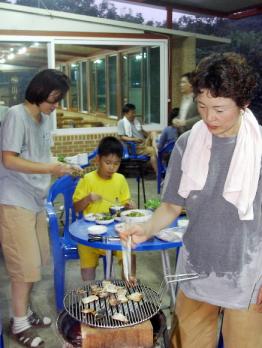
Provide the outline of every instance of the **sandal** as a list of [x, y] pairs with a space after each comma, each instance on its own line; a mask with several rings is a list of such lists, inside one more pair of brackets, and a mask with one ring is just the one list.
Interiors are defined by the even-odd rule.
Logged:
[[43, 320], [37, 313], [33, 312], [28, 318], [28, 320], [31, 326], [35, 328], [46, 328], [51, 326], [52, 322], [51, 322], [47, 324], [45, 324]]
[[[37, 348], [41, 348], [45, 347], [44, 341], [43, 341], [34, 329], [30, 328], [27, 329], [21, 332], [14, 334], [12, 331], [11, 326], [10, 328], [10, 334], [13, 339], [20, 344], [25, 347], [33, 348], [31, 347]], [[32, 346], [33, 341], [37, 338], [40, 338], [41, 340], [38, 344], [37, 346]]]

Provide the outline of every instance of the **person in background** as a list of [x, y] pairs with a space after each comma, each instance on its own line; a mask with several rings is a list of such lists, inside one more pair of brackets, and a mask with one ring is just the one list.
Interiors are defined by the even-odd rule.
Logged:
[[39, 281], [41, 277], [41, 266], [47, 264], [49, 260], [49, 244], [47, 224], [44, 208], [44, 202], [50, 183], [51, 175], [59, 176], [72, 173], [75, 169], [69, 165], [50, 162], [50, 154], [51, 138], [49, 122], [49, 118], [69, 89], [69, 78], [61, 72], [53, 69], [47, 69], [36, 74], [27, 87], [24, 102], [9, 109], [1, 128], [1, 152], [2, 160], [0, 164], [0, 180], [1, 184], [0, 197], [0, 241], [6, 266], [11, 282], [11, 300], [13, 316], [10, 322], [10, 333], [14, 339], [22, 345], [28, 347], [44, 347], [44, 342], [35, 329], [50, 327], [51, 321], [49, 317], [41, 317], [32, 310], [30, 297], [34, 283]]
[[123, 114], [123, 118], [118, 121], [118, 135], [122, 141], [131, 141], [137, 143], [137, 154], [141, 154], [150, 156], [150, 163], [156, 174], [157, 172], [157, 147], [156, 140], [157, 136], [156, 132], [151, 132], [149, 133], [144, 130], [140, 122], [136, 118], [136, 109], [135, 105], [127, 103], [129, 104], [125, 104], [122, 110]]
[[180, 90], [182, 95], [182, 99], [180, 104], [178, 116], [172, 119], [172, 125], [177, 128], [179, 136], [186, 131], [192, 128], [195, 123], [200, 120], [199, 112], [198, 112], [196, 103], [194, 100], [193, 89], [192, 85], [194, 77], [194, 73], [192, 72], [182, 74], [180, 82]]
[[193, 87], [198, 107], [202, 120], [196, 123], [191, 130], [179, 137], [170, 159], [163, 192], [162, 203], [148, 222], [139, 226], [134, 226], [127, 231], [120, 233], [122, 239], [127, 240], [128, 234], [132, 236], [133, 245], [146, 240], [172, 222], [181, 213], [182, 207], [186, 207], [189, 223], [183, 238], [183, 246], [180, 251], [176, 273], [198, 273], [200, 278], [181, 283], [177, 298], [172, 330], [170, 348], [216, 347], [218, 321], [222, 310], [224, 314], [222, 329], [225, 348], [251, 348], [262, 347], [262, 175], [262, 130], [252, 112], [248, 107], [253, 96], [256, 84], [254, 73], [242, 56], [235, 53], [212, 54], [201, 60], [196, 70]]
[[[123, 153], [123, 147], [120, 141], [114, 137], [109, 136], [102, 139], [98, 146], [97, 163], [98, 169], [87, 174], [79, 182], [75, 190], [73, 197], [74, 207], [76, 212], [83, 212], [84, 214], [93, 213], [109, 213], [109, 208], [116, 204], [124, 205], [127, 209], [131, 209], [134, 205], [130, 197], [130, 193], [127, 181], [123, 175], [117, 172], [120, 166]], [[81, 274], [83, 281], [94, 280], [96, 275], [96, 269], [99, 260], [99, 256], [104, 255], [106, 251], [78, 244], [78, 249], [80, 257]], [[132, 275], [135, 276], [136, 267], [135, 262], [135, 255], [132, 255]], [[122, 252], [116, 252], [117, 258], [121, 262], [122, 256]]]
[[177, 140], [178, 134], [177, 127], [173, 125], [172, 121], [177, 115], [177, 109], [175, 108], [173, 108], [170, 113], [168, 117], [168, 126], [165, 128], [163, 130], [160, 136], [157, 146], [158, 146], [158, 150], [162, 150], [164, 146], [173, 141], [175, 142]]

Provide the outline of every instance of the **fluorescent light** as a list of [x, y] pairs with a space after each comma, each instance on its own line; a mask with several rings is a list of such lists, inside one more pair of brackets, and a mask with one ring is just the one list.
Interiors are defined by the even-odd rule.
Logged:
[[15, 54], [13, 53], [11, 53], [7, 55], [7, 59], [10, 60], [14, 59], [15, 58]]
[[25, 54], [27, 52], [27, 48], [25, 47], [23, 47], [19, 49], [17, 53], [20, 54]]

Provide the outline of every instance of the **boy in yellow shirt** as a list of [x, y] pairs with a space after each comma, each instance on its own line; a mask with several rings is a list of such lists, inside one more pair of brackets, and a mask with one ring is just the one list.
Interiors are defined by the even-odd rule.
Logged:
[[[108, 202], [117, 202], [131, 209], [132, 205], [130, 198], [130, 193], [127, 181], [123, 175], [117, 172], [121, 163], [121, 159], [123, 154], [123, 147], [120, 141], [114, 137], [109, 136], [104, 138], [99, 142], [97, 159], [98, 169], [87, 174], [80, 180], [75, 190], [73, 197], [74, 207], [76, 212], [83, 212], [84, 214], [93, 213], [105, 213], [109, 212], [109, 208], [113, 205]], [[86, 281], [95, 279], [96, 269], [100, 255], [106, 255], [103, 250], [90, 247], [78, 244], [78, 249], [80, 258], [81, 274], [83, 280]], [[132, 269], [135, 273], [135, 255], [132, 255]], [[115, 252], [119, 261], [121, 260], [122, 252]]]

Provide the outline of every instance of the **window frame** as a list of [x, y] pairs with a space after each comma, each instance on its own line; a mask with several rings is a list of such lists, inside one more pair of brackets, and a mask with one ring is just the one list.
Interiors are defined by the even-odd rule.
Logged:
[[[20, 35], [0, 35], [0, 41], [19, 42], [29, 42], [27, 41], [46, 43], [47, 45], [47, 64], [48, 68], [56, 68], [55, 55], [55, 46], [59, 44], [82, 45], [95, 45], [108, 46], [112, 45], [127, 46], [145, 46], [160, 46], [160, 107], [160, 123], [156, 124], [152, 123], [144, 126], [145, 130], [160, 130], [165, 126], [167, 121], [168, 105], [168, 39], [152, 38], [138, 37], [131, 38], [129, 37], [117, 37], [115, 34], [114, 37], [104, 37], [102, 32], [101, 36], [89, 37], [87, 33], [86, 37], [71, 36], [67, 36], [42, 36], [38, 34], [34, 35]], [[56, 113], [54, 112], [52, 117], [50, 117], [50, 127], [54, 135], [92, 134], [114, 133], [117, 132], [117, 127], [103, 127], [81, 128], [64, 128], [60, 129], [56, 128]]]

